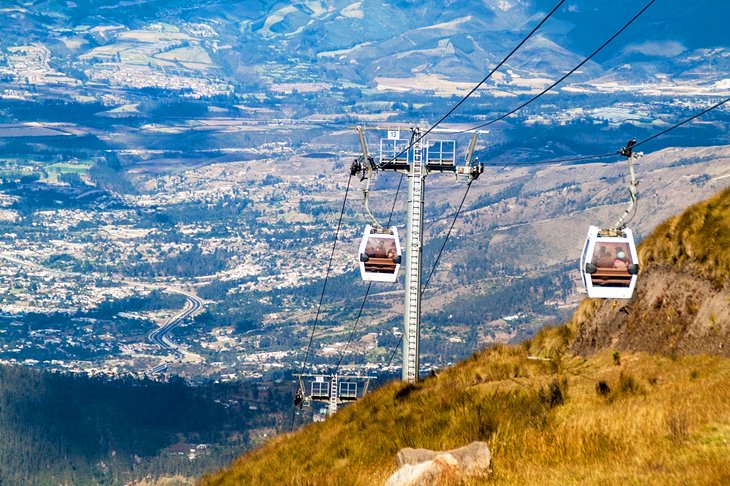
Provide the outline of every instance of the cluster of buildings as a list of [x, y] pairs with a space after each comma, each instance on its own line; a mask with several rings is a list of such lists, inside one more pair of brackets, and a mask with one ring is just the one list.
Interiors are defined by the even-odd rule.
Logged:
[[143, 65], [110, 64], [106, 65], [101, 64], [88, 71], [89, 80], [98, 83], [107, 84], [112, 86], [136, 89], [151, 88], [169, 91], [177, 91], [184, 97], [198, 99], [229, 95], [233, 93], [233, 86], [219, 79], [212, 79], [208, 77], [196, 77], [186, 74], [169, 73]]
[[[27, 334], [27, 328], [10, 326], [0, 333], [0, 359], [50, 369], [97, 374], [136, 374], [169, 360], [171, 373], [193, 376], [213, 376], [222, 380], [262, 377], [285, 368], [298, 352], [262, 345], [259, 337], [239, 335], [229, 328], [198, 331], [193, 316], [182, 325], [178, 338], [173, 330], [169, 339], [206, 358], [204, 365], [188, 362], [151, 343], [147, 334], [181, 309], [123, 312], [82, 323], [101, 306], [147, 295], [155, 288], [164, 293], [167, 286], [178, 286], [193, 292], [214, 282], [232, 282], [227, 293], [274, 292], [294, 288], [323, 277], [331, 243], [331, 232], [321, 233], [322, 223], [301, 212], [299, 199], [322, 196], [321, 179], [310, 183], [300, 177], [281, 174], [263, 181], [251, 177], [245, 170], [246, 162], [210, 165], [182, 172], [166, 173], [152, 177], [147, 192], [123, 196], [123, 204], [108, 208], [97, 204], [45, 207], [5, 222], [14, 229], [0, 235], [0, 307], [11, 322], [22, 322], [28, 313], [66, 314], [74, 323], [57, 332], [52, 326]], [[155, 265], [189, 251], [194, 247], [206, 254], [222, 250], [228, 251], [225, 269], [193, 278], [170, 274], [133, 274], [137, 265]], [[209, 213], [211, 218], [159, 223], [159, 216], [173, 213], [178, 207], [193, 207], [198, 215]], [[265, 326], [290, 318], [297, 306], [285, 292], [275, 315], [263, 316]], [[331, 275], [353, 270], [355, 264], [345, 243], [340, 245]], [[220, 208], [246, 200], [239, 213], [220, 218]], [[17, 212], [12, 206], [18, 200], [0, 191], [6, 211]], [[343, 241], [357, 241], [356, 229], [347, 227], [341, 234]], [[209, 307], [215, 304], [216, 298], [205, 303]]]

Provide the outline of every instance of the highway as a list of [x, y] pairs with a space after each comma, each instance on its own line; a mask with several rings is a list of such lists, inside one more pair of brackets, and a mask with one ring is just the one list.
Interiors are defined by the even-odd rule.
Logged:
[[[167, 335], [172, 330], [183, 322], [186, 318], [195, 314], [202, 308], [202, 301], [195, 295], [176, 289], [167, 288], [168, 291], [178, 293], [186, 297], [186, 304], [182, 310], [168, 319], [162, 326], [150, 332], [148, 338], [150, 342], [157, 345], [162, 349], [167, 349], [175, 353], [175, 359], [181, 359], [186, 352], [181, 350], [178, 345], [171, 341]], [[154, 369], [163, 365], [158, 365], [148, 370], [148, 373], [154, 373]]]
[[[186, 355], [202, 360], [198, 356], [183, 350], [166, 335], [188, 317], [193, 315], [201, 310], [203, 306], [201, 299], [190, 293], [174, 287], [162, 284], [152, 284], [124, 278], [118, 281], [134, 287], [139, 287], [162, 290], [183, 295], [186, 299], [186, 304], [182, 310], [168, 319], [162, 326], [150, 332], [147, 337], [151, 343], [158, 345], [161, 349], [173, 351], [175, 359], [181, 359]], [[7, 252], [0, 252], [0, 258], [8, 261], [17, 265], [23, 266], [52, 275], [60, 277], [79, 277], [84, 275], [79, 273], [61, 270], [51, 269], [27, 260], [20, 259]], [[155, 374], [165, 371], [170, 363], [164, 362], [147, 370], [146, 374]]]

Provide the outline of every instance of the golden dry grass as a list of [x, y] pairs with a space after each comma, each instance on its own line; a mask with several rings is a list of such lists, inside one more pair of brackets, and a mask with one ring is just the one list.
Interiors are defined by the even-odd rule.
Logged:
[[[512, 484], [730, 484], [730, 366], [730, 360], [706, 356], [674, 358], [641, 354], [621, 354], [619, 366], [610, 351], [587, 359], [568, 357], [557, 351], [548, 361], [528, 359], [532, 350], [555, 350], [567, 331], [557, 327], [539, 338], [543, 343], [495, 347], [417, 385], [394, 383], [383, 387], [323, 423], [311, 425], [294, 434], [283, 435], [235, 461], [229, 470], [207, 477], [202, 485], [272, 484], [353, 485], [380, 485], [396, 470], [395, 455], [402, 447], [422, 447], [441, 450], [459, 447], [476, 440], [486, 440], [493, 454], [493, 475], [455, 484], [505, 483]], [[610, 391], [597, 392], [598, 382], [604, 382]]]
[[694, 205], [681, 214], [666, 221], [641, 243], [639, 250], [639, 256], [643, 266], [647, 266], [653, 263], [667, 263], [684, 266], [688, 265], [705, 273], [720, 286], [727, 284], [730, 274], [730, 187], [704, 202]]

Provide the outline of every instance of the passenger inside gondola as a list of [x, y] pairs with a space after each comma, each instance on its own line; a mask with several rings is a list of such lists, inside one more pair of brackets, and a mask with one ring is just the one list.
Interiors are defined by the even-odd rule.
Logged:
[[393, 273], [396, 267], [395, 258], [397, 255], [396, 245], [394, 239], [373, 238], [369, 238], [365, 251], [368, 259], [365, 263], [365, 269], [367, 272], [386, 273]]
[[382, 239], [370, 238], [365, 251], [366, 255], [370, 258], [385, 258], [386, 256], [384, 242]]
[[628, 265], [626, 255], [624, 252], [619, 250], [617, 253], [616, 258], [613, 262], [613, 268], [624, 270], [628, 271]]
[[592, 284], [596, 286], [613, 287], [629, 287], [632, 275], [628, 272], [628, 267], [631, 262], [629, 255], [629, 248], [627, 243], [619, 243], [608, 246], [605, 244], [596, 245], [591, 261], [596, 267], [596, 271], [590, 274]]
[[600, 268], [609, 268], [613, 267], [613, 262], [614, 260], [610, 251], [608, 251], [605, 245], [599, 245], [598, 252], [594, 254], [592, 261], [593, 264]]
[[387, 258], [392, 259], [394, 259], [395, 258], [397, 253], [396, 251], [395, 244], [391, 242], [391, 244], [389, 248], [387, 250]]

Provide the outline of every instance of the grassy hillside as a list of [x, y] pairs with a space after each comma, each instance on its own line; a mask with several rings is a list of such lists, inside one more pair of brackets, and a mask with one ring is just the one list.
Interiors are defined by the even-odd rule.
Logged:
[[719, 287], [727, 285], [730, 277], [730, 187], [706, 201], [691, 207], [681, 214], [669, 219], [657, 228], [640, 246], [640, 260], [644, 266], [667, 263], [680, 267], [690, 267], [706, 274]]
[[[396, 470], [395, 455], [403, 447], [446, 449], [462, 446], [476, 440], [486, 440], [493, 454], [493, 476], [477, 481], [514, 484], [618, 483], [729, 484], [730, 475], [730, 359], [705, 356], [671, 358], [647, 354], [614, 355], [608, 351], [590, 358], [563, 357], [558, 353], [548, 361], [529, 359], [529, 346], [498, 346], [415, 386], [394, 383], [372, 393], [362, 401], [336, 414], [325, 423], [313, 424], [294, 434], [279, 436], [261, 448], [237, 460], [228, 471], [206, 478], [203, 485], [277, 484], [381, 484]], [[596, 391], [601, 381], [611, 389], [604, 396]]]
[[[585, 300], [570, 326], [544, 330], [530, 341], [518, 346], [497, 346], [416, 385], [391, 383], [325, 421], [277, 438], [235, 461], [229, 469], [203, 479], [202, 485], [275, 484], [381, 484], [396, 470], [395, 455], [404, 446], [447, 450], [478, 440], [487, 441], [493, 455], [493, 474], [463, 484], [503, 483], [508, 484], [730, 484], [730, 359], [710, 354], [681, 356], [681, 339], [690, 339], [709, 307], [707, 333], [722, 345], [730, 299], [726, 294], [730, 269], [730, 190], [725, 191], [663, 224], [641, 245], [642, 281], [650, 280], [629, 302]], [[634, 334], [655, 339], [659, 350], [673, 352], [651, 354], [620, 350], [610, 345]], [[578, 341], [592, 344], [587, 358], [570, 352]], [[614, 325], [617, 312], [630, 317]], [[688, 276], [692, 279], [677, 285], [676, 276]], [[600, 319], [609, 331], [590, 324]]]

